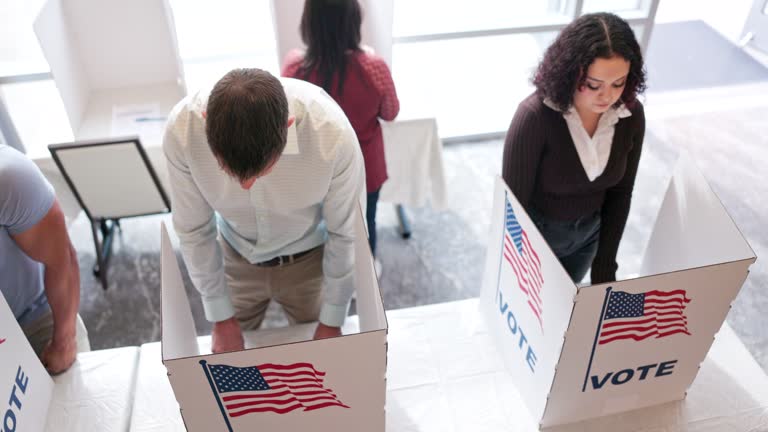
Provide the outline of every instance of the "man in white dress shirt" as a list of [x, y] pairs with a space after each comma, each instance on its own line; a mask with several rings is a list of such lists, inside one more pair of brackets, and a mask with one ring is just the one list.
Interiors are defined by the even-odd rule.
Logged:
[[319, 321], [314, 338], [339, 336], [354, 288], [354, 222], [365, 185], [363, 159], [355, 133], [341, 109], [322, 89], [306, 82], [285, 78], [278, 79], [265, 71], [257, 69], [236, 69], [225, 75], [210, 92], [199, 92], [188, 96], [173, 109], [169, 117], [163, 144], [170, 176], [174, 227], [180, 239], [182, 252], [192, 281], [201, 294], [206, 318], [213, 323], [212, 346], [214, 353], [243, 349], [242, 330], [259, 328], [271, 299], [281, 304], [291, 322]]

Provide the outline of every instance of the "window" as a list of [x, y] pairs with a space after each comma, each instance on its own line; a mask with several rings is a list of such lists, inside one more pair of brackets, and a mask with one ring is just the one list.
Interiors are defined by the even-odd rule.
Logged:
[[7, 84], [0, 86], [0, 95], [5, 103], [20, 139], [29, 155], [33, 158], [49, 156], [47, 145], [52, 144], [72, 141], [73, 137], [64, 106], [55, 83], [50, 79], [38, 81]]
[[535, 1], [525, 0], [476, 0], [471, 2], [464, 0], [395, 0], [393, 32], [395, 39], [415, 36], [480, 31], [557, 23], [565, 24], [570, 21], [570, 14], [566, 8], [567, 2], [563, 0]]
[[398, 87], [403, 115], [437, 116], [441, 136], [446, 137], [470, 136], [506, 130], [519, 102], [532, 92], [530, 78], [544, 51], [555, 36], [556, 32], [544, 32], [430, 41], [395, 45], [393, 51], [394, 78]]
[[27, 0], [21, 1], [0, 1], [0, 14], [3, 18], [3, 23], [0, 27], [0, 77], [49, 72], [47, 63], [40, 48], [33, 30], [33, 22], [45, 0]]
[[392, 69], [401, 102], [402, 116], [432, 116], [437, 117], [441, 136], [445, 138], [471, 138], [502, 135], [506, 130], [519, 102], [534, 90], [530, 82], [533, 73], [544, 52], [560, 30], [582, 13], [606, 10], [616, 13], [629, 21], [643, 46], [646, 30], [652, 22], [658, 0], [515, 0], [478, 0], [471, 2], [460, 0], [394, 0], [394, 8]]

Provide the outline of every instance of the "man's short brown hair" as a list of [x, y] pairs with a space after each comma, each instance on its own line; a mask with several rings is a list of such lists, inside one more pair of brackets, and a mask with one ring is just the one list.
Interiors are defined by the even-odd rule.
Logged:
[[279, 80], [266, 71], [253, 68], [233, 69], [217, 82], [209, 97], [206, 112], [206, 134], [209, 145], [214, 155], [225, 170], [239, 181], [244, 181], [259, 175], [275, 161], [283, 151], [287, 140], [288, 105], [285, 93]]

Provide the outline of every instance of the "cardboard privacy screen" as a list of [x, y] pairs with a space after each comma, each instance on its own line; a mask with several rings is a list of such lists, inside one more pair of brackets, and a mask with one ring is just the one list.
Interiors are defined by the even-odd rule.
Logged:
[[44, 430], [54, 387], [54, 383], [34, 352], [18, 324], [3, 295], [0, 293], [0, 397], [2, 401], [0, 408], [0, 431], [6, 432], [23, 431], [39, 432]]
[[[33, 25], [41, 48], [51, 69], [54, 80], [59, 90], [75, 139], [102, 139], [110, 135], [125, 136], [125, 132], [109, 134], [110, 116], [116, 124], [115, 114], [121, 114], [155, 104], [163, 117], [172, 106], [185, 95], [184, 75], [177, 47], [174, 20], [168, 0], [135, 0], [128, 2], [89, 0], [45, 0]], [[141, 129], [143, 125], [158, 123], [151, 118], [146, 122], [133, 124], [132, 134]]]
[[387, 324], [361, 213], [358, 212], [356, 227], [355, 276], [359, 331], [339, 337], [320, 340], [297, 338], [295, 328], [270, 329], [270, 340], [280, 340], [280, 330], [284, 330], [282, 342], [266, 346], [248, 347], [246, 334], [246, 350], [232, 353], [200, 355], [189, 305], [174, 252], [164, 224], [162, 230], [162, 344], [163, 360], [185, 424], [189, 431], [315, 430], [362, 431], [385, 431], [386, 344]]
[[701, 174], [687, 156], [682, 156], [675, 170], [653, 229], [642, 267], [644, 272], [638, 278], [578, 288], [573, 283], [522, 207], [500, 178], [496, 182], [494, 210], [481, 302], [481, 311], [518, 389], [532, 416], [544, 428], [682, 399], [693, 380], [747, 275], [755, 255]]

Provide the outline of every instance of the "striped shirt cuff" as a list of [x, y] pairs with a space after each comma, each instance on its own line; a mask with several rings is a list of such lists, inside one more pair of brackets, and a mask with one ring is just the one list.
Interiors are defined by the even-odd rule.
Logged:
[[226, 320], [233, 317], [235, 312], [230, 299], [228, 296], [218, 296], [216, 297], [204, 297], [202, 302], [206, 319], [210, 322], [218, 322]]
[[332, 327], [341, 327], [344, 323], [349, 307], [349, 303], [343, 305], [339, 305], [324, 303], [321, 309], [319, 320], [322, 324]]

